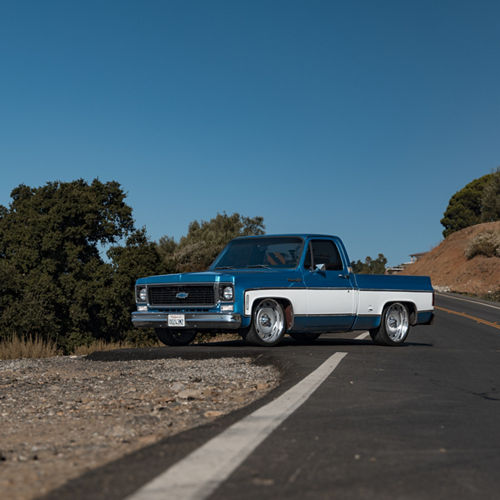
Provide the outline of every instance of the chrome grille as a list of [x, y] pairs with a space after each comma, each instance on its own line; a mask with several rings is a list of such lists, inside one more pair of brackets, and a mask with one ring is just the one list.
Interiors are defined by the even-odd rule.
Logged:
[[208, 306], [216, 304], [215, 295], [215, 288], [213, 283], [206, 285], [166, 285], [150, 286], [148, 290], [149, 296], [149, 304], [153, 305], [172, 306], [177, 307], [185, 305], [204, 305]]

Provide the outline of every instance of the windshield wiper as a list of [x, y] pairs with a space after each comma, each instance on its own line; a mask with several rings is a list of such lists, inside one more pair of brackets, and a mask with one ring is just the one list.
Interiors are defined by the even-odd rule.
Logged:
[[247, 268], [256, 268], [273, 269], [270, 266], [262, 264], [258, 264], [254, 265], [250, 265], [244, 266]]
[[233, 266], [217, 266], [219, 267], [215, 267], [215, 269], [235, 269], [235, 267]]

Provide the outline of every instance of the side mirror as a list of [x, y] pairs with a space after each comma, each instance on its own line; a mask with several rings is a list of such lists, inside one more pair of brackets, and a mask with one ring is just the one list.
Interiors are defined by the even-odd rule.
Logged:
[[326, 270], [326, 265], [325, 263], [315, 264], [314, 272], [325, 272]]

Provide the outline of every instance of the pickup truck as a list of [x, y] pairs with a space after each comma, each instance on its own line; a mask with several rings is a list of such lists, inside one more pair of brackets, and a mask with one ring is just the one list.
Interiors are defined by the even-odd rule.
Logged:
[[309, 234], [291, 235], [271, 235], [240, 237], [229, 242], [206, 272], [152, 276], [138, 279], [135, 288], [137, 311], [132, 313], [132, 322], [138, 328], [154, 328], [159, 339], [167, 345], [188, 345], [198, 333], [237, 332], [252, 345], [276, 346], [286, 334], [301, 342], [313, 341], [323, 333], [368, 330], [375, 344], [390, 346], [400, 346], [407, 337], [411, 326], [431, 324], [434, 314], [434, 293], [429, 277], [419, 276], [367, 275], [353, 274], [347, 253], [341, 239], [335, 236]]

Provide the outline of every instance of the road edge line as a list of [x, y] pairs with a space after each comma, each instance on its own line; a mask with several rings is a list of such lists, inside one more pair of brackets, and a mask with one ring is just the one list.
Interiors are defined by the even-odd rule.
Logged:
[[162, 500], [167, 497], [182, 500], [201, 500], [208, 497], [254, 450], [272, 432], [289, 416], [303, 404], [338, 366], [347, 353], [337, 352], [331, 356], [316, 369], [290, 389], [272, 401], [235, 423], [181, 460], [128, 497], [127, 500]]
[[486, 302], [479, 299], [478, 300], [468, 299], [461, 297], [457, 297], [457, 296], [439, 292], [436, 292], [436, 295], [439, 296], [451, 299], [470, 303], [492, 308], [495, 309], [500, 309], [500, 306], [497, 306], [493, 304], [486, 303]]

